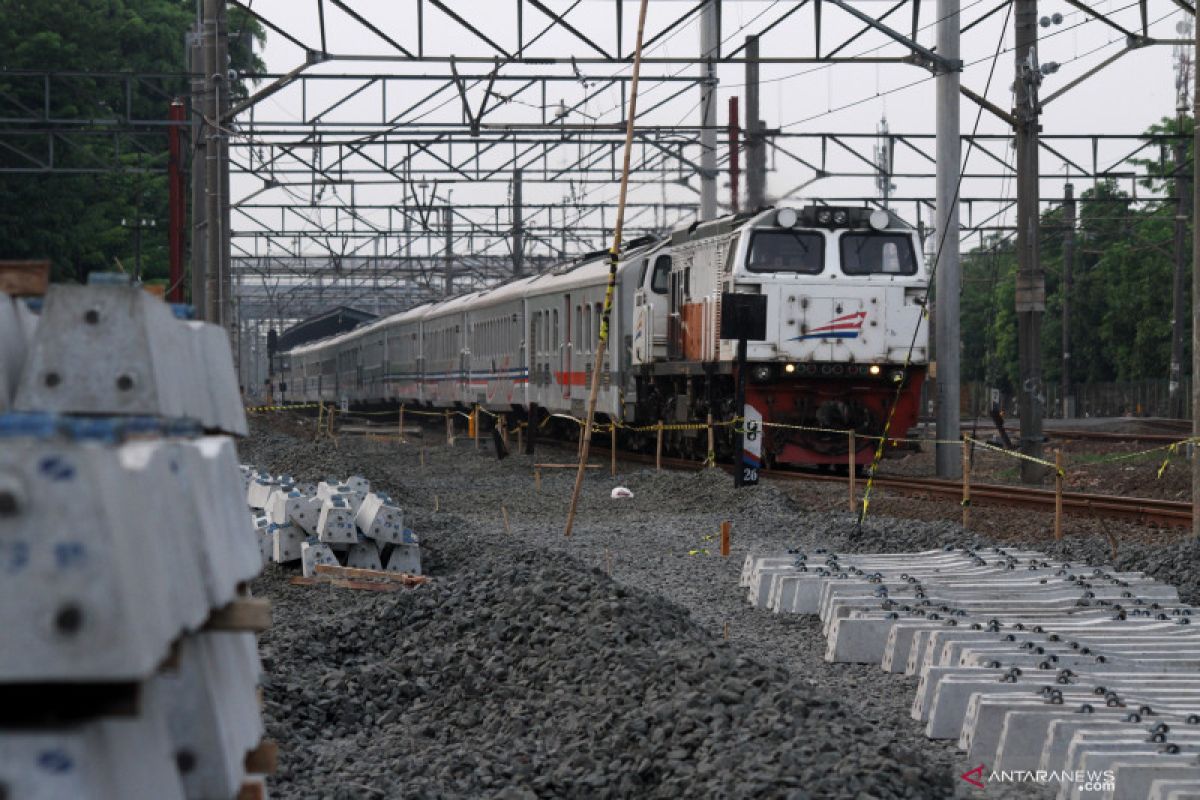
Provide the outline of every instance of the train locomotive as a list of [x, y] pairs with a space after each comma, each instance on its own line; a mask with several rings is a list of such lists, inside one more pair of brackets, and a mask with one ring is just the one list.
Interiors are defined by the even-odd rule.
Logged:
[[[736, 342], [719, 338], [723, 292], [765, 295], [767, 339], [747, 343], [747, 417], [762, 417], [761, 458], [768, 464], [848, 465], [853, 429], [856, 465], [868, 464], [890, 418], [889, 437], [902, 437], [916, 422], [928, 357], [928, 331], [921, 321], [929, 289], [918, 233], [888, 211], [814, 204], [803, 208], [772, 208], [678, 227], [666, 238], [632, 240], [621, 251], [610, 328], [610, 345], [602, 359], [597, 418], [618, 421], [627, 446], [652, 447], [654, 433], [634, 429], [655, 424], [733, 419]], [[543, 273], [414, 308], [333, 337], [284, 352], [280, 364], [287, 401], [326, 401], [365, 406], [387, 403], [434, 409], [480, 407], [573, 431], [584, 412], [595, 358], [608, 271], [607, 252], [598, 252]], [[707, 449], [707, 431], [682, 425], [667, 431], [665, 447], [681, 455], [701, 456]], [[733, 430], [723, 425], [715, 443], [719, 458], [733, 456]]]

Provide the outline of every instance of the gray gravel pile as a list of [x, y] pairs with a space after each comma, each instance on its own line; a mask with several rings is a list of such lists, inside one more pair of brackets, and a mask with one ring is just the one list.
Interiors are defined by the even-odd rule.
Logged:
[[[534, 461], [569, 461], [574, 453], [544, 447], [535, 458], [515, 454], [502, 462], [462, 441], [452, 450], [432, 442], [422, 469], [418, 449], [345, 438], [335, 448], [260, 429], [242, 445], [242, 459], [310, 481], [331, 474], [363, 474], [398, 500], [419, 536], [436, 586], [394, 598], [269, 584], [281, 622], [265, 639], [273, 663], [268, 707], [284, 744], [283, 797], [325, 796], [304, 786], [349, 786], [348, 796], [368, 796], [355, 782], [378, 787], [425, 786], [424, 793], [485, 794], [515, 782], [542, 795], [746, 795], [766, 781], [766, 794], [787, 794], [790, 780], [802, 780], [811, 796], [936, 796], [947, 793], [971, 766], [951, 743], [928, 740], [908, 712], [917, 681], [864, 665], [827, 664], [819, 623], [814, 618], [767, 614], [749, 607], [736, 582], [745, 553], [793, 548], [888, 552], [996, 543], [953, 524], [869, 515], [859, 532], [849, 511], [813, 513], [816, 494], [827, 508], [829, 485], [768, 483], [738, 492], [725, 472], [657, 472], [638, 466], [611, 478], [606, 468], [588, 471], [573, 537], [564, 539], [563, 527], [574, 471], [545, 470], [540, 493], [533, 490]], [[1147, 570], [1195, 599], [1200, 588], [1187, 571], [1195, 551], [1188, 546], [1121, 540], [1117, 567]], [[1068, 539], [1059, 549], [1046, 537], [1044, 516], [1012, 511], [1012, 535], [1003, 539], [1098, 564], [1107, 563], [1111, 545], [1103, 537]], [[671, 740], [648, 748], [654, 715], [676, 721], [697, 716], [688, 758], [673, 763]], [[569, 585], [581, 596], [571, 606], [604, 622], [600, 641], [557, 601]], [[526, 624], [553, 640], [568, 657], [547, 659], [546, 653], [507, 640], [531, 633]], [[758, 696], [729, 706], [716, 697], [731, 676]], [[285, 729], [311, 705], [346, 716], [308, 720], [291, 739]], [[733, 522], [733, 557], [716, 555], [720, 521]], [[628, 792], [619, 780], [646, 780], [634, 755], [652, 760], [652, 783]], [[443, 673], [438, 690], [400, 703], [408, 689]], [[622, 615], [606, 620], [603, 609], [618, 586], [626, 588]], [[425, 628], [406, 627], [403, 603], [430, 614]], [[1014, 785], [996, 797], [1053, 796], [1044, 788]], [[780, 692], [812, 718], [801, 724], [773, 700]], [[515, 779], [503, 769], [524, 769], [520, 754], [543, 783]], [[633, 499], [609, 499], [614, 485], [630, 487]], [[741, 785], [723, 783], [727, 756]], [[599, 775], [610, 781], [602, 791], [584, 782]], [[463, 699], [443, 707], [433, 695]], [[612, 646], [618, 633], [629, 637], [628, 646]], [[483, 678], [503, 667], [504, 682]], [[319, 632], [310, 625], [314, 617], [328, 618]], [[611, 681], [613, 675], [630, 675], [633, 683]], [[349, 685], [359, 699], [340, 699]], [[512, 528], [505, 533], [502, 505]], [[727, 625], [731, 644], [720, 643]]]
[[262, 644], [269, 675], [265, 688], [267, 727], [285, 755], [273, 789], [281, 796], [362, 797], [366, 786], [388, 796], [507, 796], [731, 797], [769, 795], [803, 797], [928, 797], [949, 795], [949, 776], [931, 774], [914, 754], [857, 720], [834, 699], [777, 667], [766, 666], [697, 627], [684, 610], [655, 596], [619, 584], [569, 558], [534, 550], [502, 553], [483, 546], [455, 571], [418, 590], [383, 596], [308, 587], [285, 587], [278, 571], [259, 589], [282, 598], [275, 622]]

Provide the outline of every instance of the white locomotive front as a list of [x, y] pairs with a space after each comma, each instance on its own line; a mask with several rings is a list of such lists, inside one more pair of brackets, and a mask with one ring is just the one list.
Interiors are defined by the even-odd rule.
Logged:
[[711, 412], [718, 419], [730, 417], [736, 343], [718, 338], [722, 292], [765, 295], [767, 339], [748, 343], [748, 402], [768, 424], [763, 455], [778, 463], [847, 463], [848, 429], [863, 435], [855, 462], [867, 463], [874, 445], [865, 437], [882, 435], [890, 415], [889, 436], [900, 437], [916, 422], [919, 395], [928, 356], [928, 332], [921, 322], [928, 285], [919, 237], [912, 228], [883, 210], [812, 206], [802, 209], [782, 208], [690, 226], [673, 232], [664, 292], [642, 291], [635, 309], [634, 331], [660, 332], [662, 345], [653, 352], [634, 348], [633, 361], [641, 364], [638, 379], [639, 417], [696, 418]]

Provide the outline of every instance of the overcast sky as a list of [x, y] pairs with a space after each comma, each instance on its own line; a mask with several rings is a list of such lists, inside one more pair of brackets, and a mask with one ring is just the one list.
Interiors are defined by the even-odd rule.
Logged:
[[[763, 115], [768, 125], [789, 132], [873, 133], [884, 117], [893, 133], [933, 133], [933, 83], [927, 71], [908, 65], [767, 65], [761, 69]], [[1175, 110], [1175, 69], [1172, 45], [1149, 46], [1125, 55], [1095, 77], [1047, 105], [1042, 120], [1045, 134], [1085, 133], [1136, 134]], [[1043, 98], [1125, 48], [1122, 33], [1062, 2], [1042, 2], [1039, 15], [1062, 14], [1063, 22], [1041, 30], [1040, 61], [1062, 64], [1042, 85]], [[1003, 9], [962, 36], [963, 83], [1005, 109], [1010, 108], [1013, 67], [1012, 21]], [[724, 1], [721, 37], [726, 51], [791, 11], [797, 3]], [[349, 0], [348, 5], [407, 49], [417, 49], [416, 0]], [[548, 0], [547, 4], [608, 51], [616, 50], [615, 0]], [[325, 3], [326, 47], [331, 53], [370, 57], [396, 51], [332, 4]], [[447, 4], [502, 48], [516, 50], [516, 0], [459, 2]], [[491, 55], [489, 47], [457, 23], [425, 3], [425, 53], [462, 56]], [[310, 46], [320, 48], [316, 0], [256, 0], [252, 8]], [[762, 36], [762, 56], [812, 55], [815, 23], [811, 4]], [[422, 66], [398, 61], [337, 60], [311, 68], [313, 74], [388, 72], [409, 75], [448, 71], [448, 64]], [[700, 51], [698, 15], [657, 42], [647, 53], [653, 57], [692, 57]], [[616, 186], [573, 186], [529, 184], [525, 197], [556, 202], [565, 196], [595, 201], [616, 200]], [[549, 57], [592, 56], [595, 52], [565, 31], [555, 28], [529, 47], [529, 54]], [[381, 91], [365, 91], [327, 116], [329, 122], [380, 120]], [[300, 92], [284, 90], [255, 109], [256, 124], [301, 118]], [[1176, 25], [1185, 15], [1169, 0], [1149, 0], [1150, 36], [1162, 39], [1177, 39]], [[262, 56], [271, 72], [286, 72], [304, 60], [300, 49], [270, 31]], [[653, 112], [649, 118], [658, 123], [699, 122], [698, 87]], [[857, 32], [861, 26], [827, 2], [823, 7], [823, 52]], [[588, 103], [571, 122], [617, 122], [622, 118], [619, 92], [613, 89]], [[408, 119], [460, 121], [462, 109], [452, 88], [430, 99]], [[779, 156], [768, 179], [768, 194], [779, 194], [813, 177], [810, 170]], [[809, 197], [874, 195], [872, 180], [827, 180], [816, 182], [803, 193]], [[511, 122], [541, 118], [541, 95], [531, 92], [497, 109], [487, 119]], [[392, 114], [436, 89], [435, 82], [389, 83], [386, 100]], [[725, 124], [727, 97], [745, 92], [743, 67], [730, 64], [719, 69], [718, 121]], [[905, 50], [872, 31], [848, 45], [841, 55], [904, 55]], [[1128, 29], [1140, 30], [1138, 3], [1127, 0], [1100, 0], [1092, 5]], [[648, 30], [657, 31], [694, 4], [677, 0], [650, 0]], [[648, 186], [635, 189], [633, 199], [693, 202], [697, 194], [677, 186]], [[453, 201], [504, 200], [502, 188], [457, 184]], [[356, 83], [311, 87], [307, 110], [333, 103]], [[1012, 181], [964, 182], [963, 196], [1013, 195]], [[557, 84], [559, 96], [547, 97], [547, 106], [578, 103], [587, 90], [580, 81]], [[935, 2], [922, 2], [919, 43], [933, 47]], [[897, 177], [896, 195], [932, 197], [931, 182]], [[667, 96], [680, 85], [650, 81], [643, 84], [642, 108]], [[625, 2], [622, 51], [632, 51], [637, 2]], [[994, 0], [962, 0], [963, 24], [996, 7]], [[696, 65], [646, 64], [644, 75], [695, 74]], [[398, 202], [396, 187], [362, 186], [356, 197]], [[524, 24], [526, 40], [549, 24], [548, 18], [526, 5]], [[1137, 145], [1129, 141], [1101, 145], [1099, 160], [1113, 162]], [[981, 133], [1006, 134], [1005, 124], [985, 111], [978, 122]], [[918, 155], [898, 150], [895, 170], [926, 168]], [[906, 31], [911, 24], [911, 2], [889, 17], [889, 24]], [[976, 127], [977, 106], [963, 98], [962, 131]], [[893, 3], [855, 0], [855, 6], [874, 15], [884, 13]], [[628, 71], [627, 67], [583, 65], [585, 73], [596, 76]], [[1061, 197], [1063, 180], [1043, 181], [1043, 194]], [[235, 180], [235, 199], [259, 186], [241, 177]], [[985, 156], [975, 154], [967, 171], [992, 170]], [[815, 158], [816, 147], [793, 141], [785, 146]], [[1083, 146], [1066, 154], [1090, 162], [1091, 151]], [[509, 66], [503, 74], [524, 75], [539, 68]], [[488, 65], [459, 65], [466, 74], [487, 72]], [[831, 154], [834, 164], [853, 165], [851, 156]], [[1059, 167], [1048, 155], [1043, 162], [1043, 173]], [[546, 69], [571, 74], [568, 65]], [[276, 189], [260, 197], [284, 196]]]

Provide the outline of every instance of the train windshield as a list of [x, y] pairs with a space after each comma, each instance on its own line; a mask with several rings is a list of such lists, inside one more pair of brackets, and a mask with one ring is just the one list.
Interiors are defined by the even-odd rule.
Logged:
[[843, 272], [848, 275], [914, 275], [917, 271], [917, 263], [910, 236], [902, 234], [872, 233], [846, 233], [841, 237], [840, 247]]
[[746, 268], [753, 273], [788, 272], [808, 274], [819, 274], [823, 268], [824, 236], [820, 233], [789, 230], [761, 230], [754, 232], [750, 242]]

